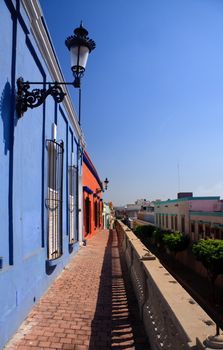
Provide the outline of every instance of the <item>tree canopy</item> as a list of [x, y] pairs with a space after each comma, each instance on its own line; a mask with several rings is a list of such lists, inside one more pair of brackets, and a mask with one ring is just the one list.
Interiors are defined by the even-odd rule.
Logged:
[[135, 230], [136, 235], [140, 237], [140, 236], [151, 237], [155, 229], [155, 227], [151, 225], [143, 225], [141, 226], [137, 226]]
[[186, 249], [189, 243], [189, 237], [186, 235], [181, 234], [183, 233], [177, 232], [172, 232], [170, 233], [165, 233], [163, 236], [163, 240], [164, 244], [168, 247], [170, 251], [172, 251], [176, 253], [182, 251]]
[[197, 259], [198, 260], [202, 262], [202, 263], [208, 271], [212, 276], [217, 277], [218, 274], [223, 274], [223, 241], [221, 240], [216, 240], [210, 239], [206, 240], [202, 239], [193, 245], [192, 250]]

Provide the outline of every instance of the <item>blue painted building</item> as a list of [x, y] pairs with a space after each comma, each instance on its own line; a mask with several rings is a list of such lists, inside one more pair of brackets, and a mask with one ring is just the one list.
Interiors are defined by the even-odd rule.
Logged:
[[27, 110], [23, 117], [19, 118], [15, 110], [17, 89], [16, 82], [20, 76], [29, 81], [63, 81], [63, 76], [48, 33], [38, 1], [22, 0], [0, 0], [0, 7], [1, 20], [0, 25], [0, 149], [0, 287], [0, 350], [18, 327], [34, 304], [77, 251], [82, 240], [82, 190], [80, 150], [84, 147], [84, 142], [79, 124], [67, 90], [64, 85], [63, 89], [66, 94], [63, 103], [57, 104], [52, 97], [48, 97], [45, 103], [37, 108]]

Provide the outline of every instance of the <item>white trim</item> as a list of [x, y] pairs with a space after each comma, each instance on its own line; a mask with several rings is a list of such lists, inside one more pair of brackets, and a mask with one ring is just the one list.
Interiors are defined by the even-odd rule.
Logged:
[[[30, 30], [32, 33], [39, 49], [46, 64], [51, 77], [53, 81], [65, 81], [59, 65], [58, 60], [56, 56], [52, 41], [48, 32], [43, 25], [41, 17], [44, 17], [41, 7], [38, 0], [22, 0], [22, 3], [27, 14], [29, 18], [30, 24]], [[63, 85], [63, 89], [66, 95], [62, 103], [68, 115], [76, 133], [80, 141], [81, 146], [84, 147], [86, 146], [84, 138], [83, 133], [78, 123], [78, 119], [71, 100], [67, 87]], [[28, 80], [30, 77], [23, 77]]]

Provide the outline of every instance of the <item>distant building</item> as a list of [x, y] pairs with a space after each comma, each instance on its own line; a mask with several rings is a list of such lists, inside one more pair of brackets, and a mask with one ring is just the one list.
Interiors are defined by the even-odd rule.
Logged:
[[149, 223], [154, 224], [155, 219], [154, 218], [154, 205], [152, 204], [150, 204], [146, 206], [142, 206], [140, 211], [138, 212], [137, 217], [137, 218], [143, 221], [145, 221]]
[[112, 208], [111, 208], [109, 203], [105, 203], [104, 201], [103, 206], [103, 228], [108, 229], [112, 228], [111, 226], [112, 216], [111, 218], [112, 214]]
[[191, 239], [195, 241], [201, 238], [210, 238], [223, 239], [223, 202], [221, 201], [219, 196], [199, 197], [193, 197], [193, 193], [179, 193], [177, 199], [157, 202], [154, 209], [156, 226], [166, 230], [178, 231], [190, 235]]
[[127, 206], [125, 208], [125, 213], [128, 218], [137, 218], [137, 215], [141, 208], [141, 205], [133, 204], [127, 204]]
[[115, 206], [114, 209], [115, 213], [115, 217], [118, 219], [123, 219], [125, 214], [125, 206]]
[[135, 201], [135, 204], [141, 206], [146, 206], [150, 205], [150, 201], [148, 201], [145, 199], [139, 199]]
[[138, 217], [138, 213], [141, 211], [146, 210], [150, 211], [147, 209], [151, 207], [151, 202], [146, 200], [147, 199], [139, 199], [134, 202], [136, 203], [126, 204], [125, 206], [115, 207], [115, 216], [120, 219], [122, 218], [126, 218], [135, 219]]

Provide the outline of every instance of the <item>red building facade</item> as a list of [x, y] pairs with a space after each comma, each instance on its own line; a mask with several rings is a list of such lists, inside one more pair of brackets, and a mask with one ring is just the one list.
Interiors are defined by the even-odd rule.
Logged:
[[102, 198], [103, 186], [101, 181], [95, 168], [86, 151], [85, 151], [83, 155], [83, 197], [84, 223], [84, 238], [88, 239], [98, 231], [103, 228], [103, 222], [102, 218], [103, 206]]

